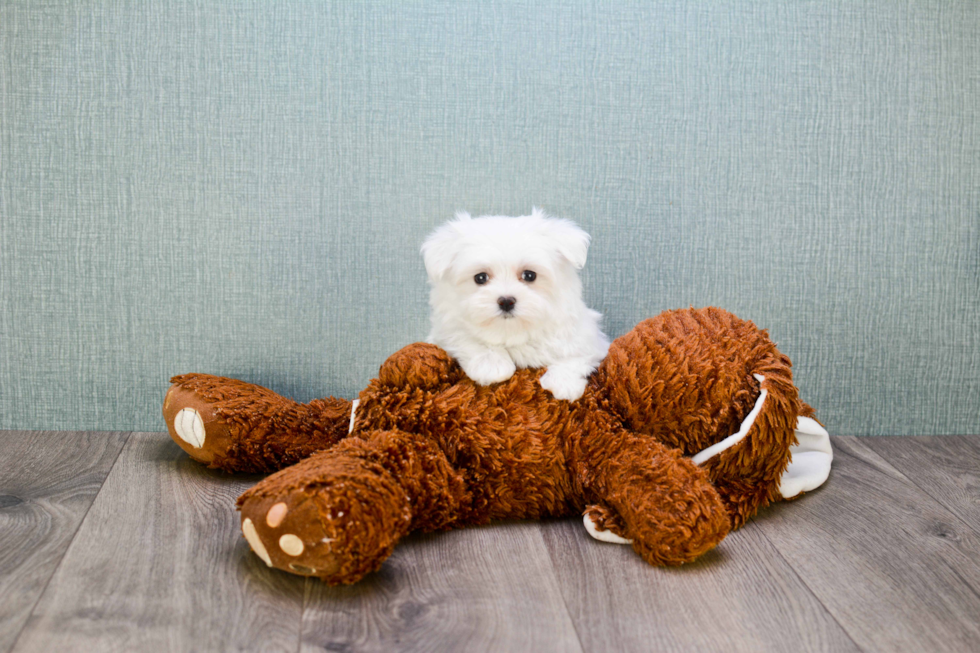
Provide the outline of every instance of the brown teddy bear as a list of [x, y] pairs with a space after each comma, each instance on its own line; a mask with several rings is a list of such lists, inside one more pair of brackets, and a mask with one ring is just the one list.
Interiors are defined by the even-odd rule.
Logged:
[[584, 515], [585, 526], [596, 539], [630, 544], [651, 565], [677, 565], [696, 559], [771, 501], [792, 497], [823, 483], [830, 471], [829, 438], [793, 385], [789, 359], [778, 351], [765, 332], [719, 308], [674, 310], [646, 320], [613, 342], [606, 359], [591, 377], [585, 395], [573, 402], [557, 400], [537, 382], [543, 370], [519, 370], [510, 380], [484, 387], [469, 380], [451, 357], [435, 345], [413, 344], [390, 356], [356, 402], [330, 398], [299, 405], [257, 385], [198, 373], [174, 377], [162, 409], [172, 438], [197, 461], [231, 472], [276, 472], [239, 497], [243, 532], [253, 550], [270, 566], [334, 583], [352, 583], [380, 567], [400, 538], [413, 530], [434, 531], [500, 520]]

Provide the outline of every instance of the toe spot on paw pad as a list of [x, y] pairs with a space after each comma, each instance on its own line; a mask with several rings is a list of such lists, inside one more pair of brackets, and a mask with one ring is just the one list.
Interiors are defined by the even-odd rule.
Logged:
[[283, 552], [293, 557], [298, 556], [304, 551], [305, 547], [301, 539], [297, 536], [293, 534], [284, 534], [279, 541], [279, 545]]
[[263, 561], [267, 566], [272, 567], [271, 559], [264, 545], [259, 537], [254, 525], [249, 518], [244, 518], [242, 525], [242, 530], [246, 539], [253, 550]]
[[274, 528], [278, 527], [282, 522], [288, 511], [288, 506], [284, 503], [280, 502], [272, 506], [269, 510], [266, 517], [266, 521], [269, 527]]

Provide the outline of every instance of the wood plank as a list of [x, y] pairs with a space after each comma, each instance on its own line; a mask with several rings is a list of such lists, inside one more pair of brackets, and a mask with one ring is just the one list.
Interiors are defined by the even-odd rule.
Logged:
[[858, 645], [868, 650], [974, 651], [980, 638], [980, 537], [960, 519], [913, 484], [910, 480], [858, 438], [834, 438], [835, 461], [828, 485], [795, 502], [769, 509], [756, 520], [761, 530]]
[[586, 535], [579, 520], [516, 523], [408, 538], [380, 572], [351, 587], [334, 588], [266, 568], [248, 549], [239, 533], [233, 498], [258, 479], [211, 472], [190, 461], [164, 434], [0, 432], [0, 633], [0, 650], [202, 649], [511, 650], [767, 650], [964, 650], [980, 639], [980, 440], [969, 437], [833, 439], [837, 456], [829, 484], [797, 501], [773, 506], [697, 563], [673, 570], [648, 567], [627, 547], [597, 543]]
[[731, 534], [715, 549], [692, 564], [674, 568], [650, 567], [628, 546], [597, 542], [587, 534], [580, 520], [569, 520], [549, 525], [545, 538], [560, 579], [563, 593], [585, 651], [680, 651], [703, 650], [749, 651], [829, 650], [854, 651], [857, 647], [751, 522], [744, 528]]
[[63, 556], [129, 435], [125, 433], [0, 431], [0, 522], [0, 652], [9, 650]]
[[257, 480], [210, 471], [191, 461], [164, 433], [134, 433], [119, 457], [60, 565], [15, 644], [14, 651], [107, 650], [214, 650], [219, 649], [296, 650], [305, 579], [271, 570], [252, 554], [240, 534], [238, 517], [233, 505], [238, 494]]
[[382, 569], [352, 586], [337, 587], [311, 583], [303, 625], [303, 650], [421, 651], [581, 651], [579, 641], [565, 606], [542, 536], [542, 524], [535, 522], [521, 522], [411, 537], [400, 543]]
[[907, 436], [862, 438], [861, 442], [880, 455], [903, 474], [918, 487], [980, 533], [980, 436]]

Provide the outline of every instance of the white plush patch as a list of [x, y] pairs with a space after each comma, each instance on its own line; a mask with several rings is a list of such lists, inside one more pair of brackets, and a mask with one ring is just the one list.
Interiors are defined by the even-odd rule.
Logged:
[[588, 514], [584, 514], [583, 519], [585, 527], [590, 536], [597, 540], [610, 543], [619, 544], [631, 544], [632, 540], [626, 539], [610, 531], [604, 530], [599, 530]]
[[[734, 434], [694, 455], [691, 460], [696, 464], [700, 465], [725, 450], [733, 446], [745, 438], [758, 415], [761, 411], [768, 393], [767, 389], [763, 389], [760, 394], [754, 407], [742, 422], [738, 431]], [[760, 384], [765, 380], [762, 375], [754, 374], [753, 376], [758, 380]]]
[[355, 424], [356, 410], [360, 402], [358, 398], [352, 401], [352, 406], [348, 433], [350, 434], [353, 430]]
[[829, 476], [833, 455], [828, 432], [813, 419], [800, 417], [794, 432], [799, 443], [790, 448], [791, 462], [780, 480], [780, 493], [785, 498], [792, 498], [803, 492], [812, 490], [823, 484]]
[[179, 411], [174, 419], [174, 427], [177, 434], [180, 438], [195, 448], [202, 448], [206, 436], [203, 421], [199, 413], [194, 408], [186, 407]]
[[242, 524], [242, 530], [245, 537], [254, 552], [270, 567], [272, 566], [271, 559], [261, 540], [258, 535], [253, 523], [249, 518], [245, 518]]

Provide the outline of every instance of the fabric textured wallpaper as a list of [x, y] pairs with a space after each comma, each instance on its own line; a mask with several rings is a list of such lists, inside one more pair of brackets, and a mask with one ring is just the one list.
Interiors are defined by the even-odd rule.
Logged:
[[418, 248], [426, 233], [455, 212], [522, 214], [535, 206], [576, 221], [594, 236], [584, 280], [588, 302], [605, 315], [606, 332], [616, 337], [645, 317], [673, 307], [719, 305], [766, 328], [791, 360], [803, 395], [834, 434], [943, 434], [980, 431], [980, 2], [742, 2], [560, 1], [508, 2], [46, 2], [0, 0], [0, 428], [164, 430], [159, 408], [171, 374], [195, 371], [239, 377], [301, 400], [359, 392], [389, 353], [427, 335], [427, 287]]

